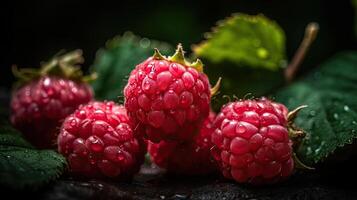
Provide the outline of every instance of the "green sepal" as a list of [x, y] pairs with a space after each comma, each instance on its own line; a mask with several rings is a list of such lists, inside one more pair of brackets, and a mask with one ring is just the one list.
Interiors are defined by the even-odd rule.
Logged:
[[81, 65], [84, 61], [83, 54], [82, 50], [75, 50], [64, 54], [61, 52], [56, 55], [49, 61], [41, 64], [40, 69], [32, 68], [25, 68], [19, 69], [14, 65], [12, 69], [14, 76], [18, 78], [18, 82], [17, 84], [21, 85], [35, 79], [48, 75], [63, 77], [67, 79], [83, 82], [88, 82], [92, 81], [96, 79], [96, 73], [92, 73], [86, 76], [84, 76], [81, 69]]

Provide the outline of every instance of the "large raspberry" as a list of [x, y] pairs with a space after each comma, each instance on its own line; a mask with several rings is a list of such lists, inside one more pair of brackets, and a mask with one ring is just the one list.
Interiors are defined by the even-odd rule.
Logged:
[[125, 106], [128, 111], [129, 115], [137, 127], [138, 133], [144, 133], [145, 137], [154, 142], [171, 139], [176, 140], [186, 140], [192, 137], [199, 125], [209, 114], [209, 107], [211, 95], [209, 82], [207, 77], [202, 71], [203, 66], [199, 59], [195, 63], [191, 64], [184, 60], [183, 51], [181, 45], [178, 45], [175, 55], [169, 58], [165, 58], [156, 50], [154, 56], [137, 65], [135, 69], [131, 72], [128, 82], [124, 90]]
[[237, 182], [264, 183], [272, 183], [282, 179], [291, 175], [294, 168], [292, 142], [289, 138], [288, 128], [291, 124], [288, 120], [288, 110], [284, 105], [272, 102], [266, 99], [259, 100], [248, 100], [229, 103], [225, 105], [217, 116], [214, 124], [216, 129], [212, 135], [212, 142], [216, 145], [212, 149], [213, 156], [218, 163], [224, 176], [228, 178], [236, 180]]
[[[86, 83], [79, 80], [79, 76], [73, 78], [64, 76], [58, 73], [62, 65], [66, 65], [66, 70], [75, 70], [78, 76], [80, 72], [77, 66], [68, 66], [74, 63], [82, 61], [81, 51], [75, 51], [62, 57], [56, 58], [50, 62], [44, 65], [40, 72], [33, 71], [32, 75], [28, 71], [18, 72], [14, 74], [29, 80], [19, 88], [13, 92], [11, 103], [11, 123], [22, 132], [28, 140], [36, 146], [42, 148], [47, 148], [54, 147], [58, 133], [59, 126], [61, 125], [63, 119], [74, 111], [80, 104], [87, 103], [92, 99], [93, 95], [91, 87]], [[49, 70], [56, 71], [54, 74]]]
[[176, 174], [195, 175], [201, 175], [211, 173], [217, 169], [215, 164], [211, 158], [210, 151], [213, 145], [211, 141], [211, 135], [214, 130], [213, 123], [214, 117], [215, 119], [215, 115], [212, 111], [209, 116], [202, 124], [197, 134], [192, 141], [162, 141], [156, 144], [149, 142], [148, 151], [150, 153], [151, 159], [155, 164], [162, 168], [166, 169], [170, 173]]
[[146, 149], [146, 144], [141, 140], [134, 137], [132, 125], [123, 106], [114, 104], [113, 102], [90, 102], [89, 104], [80, 106], [74, 113], [66, 118], [61, 128], [58, 138], [58, 151], [66, 157], [69, 163], [70, 171], [75, 174], [87, 177], [95, 177], [128, 178], [138, 171], [143, 162]]

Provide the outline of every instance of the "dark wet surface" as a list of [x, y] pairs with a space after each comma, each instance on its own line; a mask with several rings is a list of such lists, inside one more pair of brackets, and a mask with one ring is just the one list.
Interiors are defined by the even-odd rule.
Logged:
[[92, 199], [175, 199], [179, 200], [184, 199], [206, 199], [204, 200], [219, 199], [227, 200], [234, 199], [251, 199], [289, 199], [293, 200], [318, 199], [357, 199], [357, 194], [355, 180], [356, 175], [344, 178], [346, 172], [342, 172], [341, 176], [336, 173], [340, 170], [334, 168], [330, 177], [328, 170], [323, 174], [319, 174], [315, 172], [305, 173], [297, 173], [288, 180], [282, 183], [273, 185], [256, 187], [238, 184], [232, 181], [225, 180], [218, 175], [214, 175], [202, 177], [186, 177], [182, 176], [178, 177], [166, 175], [158, 170], [145, 166], [139, 174], [135, 176], [131, 182], [127, 182], [96, 180], [91, 180], [83, 181], [64, 177], [57, 181], [50, 183], [44, 188], [36, 192], [17, 192], [5, 191], [11, 196], [17, 198], [27, 197], [29, 195], [35, 199], [63, 200]]

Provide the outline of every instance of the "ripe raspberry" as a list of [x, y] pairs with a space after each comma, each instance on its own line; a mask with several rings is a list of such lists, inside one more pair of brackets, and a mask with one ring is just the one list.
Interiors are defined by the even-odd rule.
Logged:
[[199, 134], [194, 137], [193, 141], [162, 141], [156, 144], [149, 142], [148, 149], [152, 161], [157, 165], [162, 168], [166, 169], [170, 173], [176, 174], [195, 175], [201, 175], [211, 173], [215, 171], [216, 167], [215, 163], [211, 160], [210, 150], [213, 145], [210, 139], [213, 131], [214, 131], [213, 122], [215, 115], [212, 111], [209, 116], [202, 124], [199, 130]]
[[[24, 85], [13, 92], [11, 103], [11, 121], [13, 125], [23, 133], [28, 140], [36, 146], [42, 148], [47, 148], [54, 147], [58, 132], [58, 129], [63, 119], [70, 114], [81, 104], [89, 102], [93, 96], [93, 92], [89, 85], [78, 80], [79, 77], [74, 78], [70, 77], [64, 77], [60, 74], [45, 70], [59, 71], [62, 65], [66, 65], [68, 69], [74, 66], [69, 66], [69, 64], [64, 61], [71, 56], [75, 56], [73, 60], [68, 60], [68, 62], [80, 62], [82, 59], [80, 51], [75, 51], [62, 57], [56, 58], [44, 66], [43, 67], [41, 72], [33, 72], [32, 74], [27, 72], [17, 72], [14, 74], [31, 81], [26, 82]], [[76, 73], [80, 73], [79, 69], [76, 67]]]
[[288, 110], [284, 105], [265, 99], [260, 100], [248, 100], [229, 103], [225, 105], [217, 116], [214, 124], [216, 129], [212, 135], [212, 141], [215, 145], [212, 149], [212, 155], [218, 163], [224, 176], [227, 178], [236, 180], [238, 182], [248, 182], [258, 184], [275, 182], [291, 175], [294, 168], [294, 162], [292, 148], [293, 143], [289, 138], [289, 130], [294, 131], [290, 121], [294, 118], [298, 110], [291, 114], [288, 121]]
[[178, 45], [175, 55], [168, 59], [164, 57], [156, 50], [154, 56], [139, 64], [131, 73], [124, 91], [125, 105], [130, 117], [137, 127], [138, 133], [143, 133], [146, 138], [154, 142], [158, 142], [162, 140], [176, 139], [185, 140], [190, 139], [193, 135], [194, 130], [196, 130], [201, 122], [208, 116], [211, 95], [209, 82], [207, 77], [202, 71], [203, 66], [199, 59], [193, 65], [185, 61], [181, 45]]
[[75, 174], [87, 177], [103, 177], [120, 178], [129, 177], [138, 171], [144, 160], [144, 156], [146, 149], [146, 144], [141, 140], [134, 137], [131, 123], [123, 106], [114, 104], [113, 102], [90, 102], [89, 104], [80, 106], [75, 112], [66, 118], [61, 128], [58, 138], [58, 151], [66, 157], [69, 163], [70, 171]]

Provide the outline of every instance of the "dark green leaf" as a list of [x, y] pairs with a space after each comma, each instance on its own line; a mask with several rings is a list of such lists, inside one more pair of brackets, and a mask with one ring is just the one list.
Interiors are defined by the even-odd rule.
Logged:
[[66, 162], [64, 157], [52, 150], [38, 150], [31, 146], [28, 142], [24, 140], [18, 132], [9, 126], [1, 124], [0, 131], [0, 185], [14, 189], [20, 189], [25, 187], [32, 188], [38, 188], [46, 183], [59, 177], [65, 168]]
[[[217, 80], [219, 76], [223, 78], [221, 90], [221, 94], [230, 96], [235, 95], [241, 98], [247, 94], [252, 93], [257, 96], [265, 95], [281, 85], [283, 82], [283, 76], [282, 71], [285, 64], [285, 36], [283, 30], [274, 22], [262, 15], [252, 16], [244, 14], [236, 14], [231, 17], [218, 23], [217, 27], [213, 28], [213, 32], [208, 34], [207, 40], [202, 42], [193, 48], [195, 55], [203, 60], [205, 65], [204, 70], [212, 80]], [[218, 105], [223, 103], [218, 101]]]
[[130, 72], [136, 65], [153, 55], [153, 49], [157, 48], [164, 54], [168, 54], [173, 52], [173, 47], [166, 43], [156, 41], [138, 37], [129, 32], [121, 36], [119, 36], [107, 42], [106, 47], [98, 51], [94, 64], [91, 68], [98, 73], [98, 79], [92, 83], [97, 99], [115, 100], [122, 95], [122, 91], [125, 85]]
[[307, 132], [307, 135], [303, 142], [298, 154], [305, 162], [310, 164], [320, 162], [333, 153], [337, 149], [353, 142], [357, 135], [357, 52], [349, 52], [335, 56], [320, 67], [320, 68], [305, 79], [298, 82], [284, 89], [277, 94], [276, 100], [285, 104], [291, 109], [303, 104], [310, 106], [302, 111], [296, 121], [296, 124]]
[[254, 16], [238, 13], [229, 18], [218, 23], [218, 26], [213, 29], [213, 32], [207, 35], [208, 39], [194, 48], [195, 55], [206, 59], [213, 63], [221, 63], [225, 61], [228, 61], [237, 65], [238, 66], [248, 66], [254, 68], [262, 68], [272, 70], [277, 70], [284, 64], [285, 58], [285, 36], [283, 30], [276, 23], [261, 15]]

